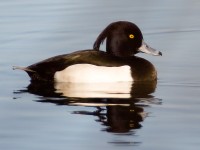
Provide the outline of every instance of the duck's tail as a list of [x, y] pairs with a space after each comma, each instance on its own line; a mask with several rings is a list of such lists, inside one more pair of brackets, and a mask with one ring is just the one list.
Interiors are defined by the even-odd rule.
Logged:
[[17, 70], [15, 69], [22, 70], [28, 72], [37, 72], [26, 67], [13, 66], [13, 70]]

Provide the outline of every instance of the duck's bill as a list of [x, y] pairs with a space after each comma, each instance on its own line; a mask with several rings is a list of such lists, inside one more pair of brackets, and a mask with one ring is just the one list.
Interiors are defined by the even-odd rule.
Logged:
[[149, 46], [148, 46], [143, 40], [142, 45], [138, 50], [140, 52], [147, 53], [145, 54], [150, 54], [156, 56], [162, 56], [162, 53], [161, 52], [154, 49]]

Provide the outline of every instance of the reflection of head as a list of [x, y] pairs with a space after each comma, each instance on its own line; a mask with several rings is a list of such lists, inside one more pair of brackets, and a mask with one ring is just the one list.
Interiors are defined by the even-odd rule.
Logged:
[[148, 112], [147, 111], [146, 113], [144, 108], [149, 106], [151, 104], [160, 104], [160, 100], [151, 96], [148, 97], [150, 98], [140, 98], [120, 99], [115, 99], [111, 98], [103, 99], [104, 98], [98, 99], [77, 99], [71, 103], [70, 104], [70, 105], [81, 106], [91, 106], [95, 107], [96, 105], [97, 110], [95, 111], [74, 111], [73, 114], [90, 115], [97, 116], [98, 118], [97, 122], [99, 122], [104, 126], [106, 126], [106, 128], [102, 129], [104, 131], [118, 133], [125, 133], [130, 131], [134, 129], [138, 129], [142, 127], [141, 123], [145, 118], [147, 116]]
[[143, 115], [142, 117], [143, 112], [143, 108], [141, 107], [136, 106], [132, 105], [133, 106], [125, 107], [121, 106], [111, 107], [107, 107], [107, 115], [106, 113], [107, 120], [102, 123], [107, 126], [106, 131], [110, 132], [121, 133], [127, 132], [131, 130], [132, 129], [137, 129], [141, 127], [140, 121], [141, 123], [143, 120]]

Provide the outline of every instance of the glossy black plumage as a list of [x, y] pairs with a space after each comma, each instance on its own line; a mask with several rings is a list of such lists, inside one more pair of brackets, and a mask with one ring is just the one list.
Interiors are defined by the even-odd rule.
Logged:
[[[122, 21], [112, 23], [105, 28], [99, 35], [93, 45], [93, 49], [87, 50], [78, 51], [73, 53], [56, 56], [42, 61], [29, 66], [25, 68], [21, 68], [17, 67], [17, 69], [21, 69], [27, 72], [30, 77], [32, 81], [41, 81], [54, 82], [54, 76], [57, 71], [60, 71], [72, 65], [79, 64], [92, 64], [98, 66], [114, 67], [119, 66], [128, 65], [131, 67], [132, 77], [135, 81], [151, 81], [157, 79], [157, 74], [155, 69], [153, 65], [148, 61], [142, 58], [133, 55], [141, 51], [144, 52], [144, 48], [150, 48], [146, 45], [146, 47], [142, 47], [142, 44], [144, 44], [142, 34], [139, 28], [134, 24], [130, 22]], [[100, 46], [106, 38], [106, 52], [99, 50]], [[160, 55], [160, 52], [156, 51], [151, 48], [153, 55]]]
[[[100, 46], [104, 41], [106, 38], [106, 49], [107, 53], [120, 57], [125, 57], [130, 56], [139, 52], [138, 49], [142, 44], [143, 37], [141, 32], [139, 28], [134, 24], [130, 22], [123, 21], [120, 21], [112, 23], [105, 28], [99, 35], [96, 40], [93, 46], [94, 49], [99, 50]], [[131, 34], [135, 36], [134, 37], [133, 39], [129, 38], [130, 33]]]
[[[60, 71], [71, 65], [78, 64], [91, 64], [99, 66], [103, 66], [112, 67], [127, 65], [131, 66], [132, 70], [132, 75], [135, 81], [139, 80], [138, 81], [142, 80], [143, 81], [148, 81], [155, 80], [156, 78], [156, 72], [154, 66], [148, 61], [142, 58], [133, 56], [129, 57], [119, 57], [108, 54], [105, 52], [101, 51], [87, 50], [82, 50], [84, 51], [80, 51], [69, 54], [56, 56], [37, 63], [29, 66], [26, 68], [31, 70], [33, 71], [27, 71], [32, 80], [49, 81], [53, 81], [54, 79], [54, 75], [56, 71]], [[143, 68], [145, 69], [140, 69]]]

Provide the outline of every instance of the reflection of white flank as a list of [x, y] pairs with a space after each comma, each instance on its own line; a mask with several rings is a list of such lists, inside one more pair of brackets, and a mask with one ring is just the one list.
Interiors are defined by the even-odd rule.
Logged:
[[117, 82], [115, 83], [55, 83], [55, 88], [57, 93], [62, 93], [63, 96], [70, 97], [89, 98], [129, 98], [131, 97], [130, 92], [131, 92], [132, 82]]
[[87, 106], [96, 107], [100, 107], [113, 106], [126, 106], [127, 107], [131, 105], [129, 104], [110, 104], [96, 103], [71, 103], [68, 105], [81, 106]]
[[68, 67], [65, 69], [61, 71], [56, 72], [54, 76], [56, 82], [63, 82], [82, 83], [92, 83], [111, 82], [116, 82], [129, 81], [133, 81], [131, 74], [131, 70], [130, 66], [126, 65], [117, 67], [111, 67], [99, 66], [88, 64], [77, 64]]

